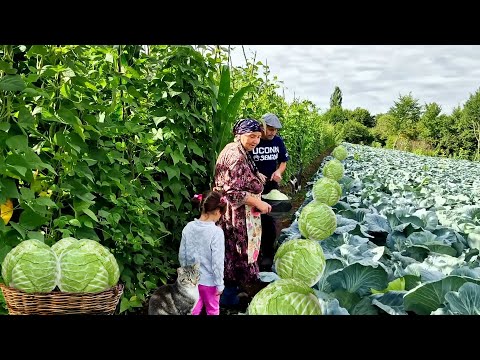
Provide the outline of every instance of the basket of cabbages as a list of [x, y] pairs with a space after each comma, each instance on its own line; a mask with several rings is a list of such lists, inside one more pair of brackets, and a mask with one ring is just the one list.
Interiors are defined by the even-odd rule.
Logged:
[[123, 285], [118, 282], [120, 275], [118, 264], [113, 254], [105, 247], [95, 240], [68, 237], [62, 239], [50, 246], [39, 240], [33, 239], [25, 240], [9, 251], [3, 260], [1, 272], [4, 283], [0, 284], [7, 306], [10, 315], [49, 315], [72, 314], [99, 314], [109, 315], [114, 314], [123, 292]]
[[272, 189], [269, 193], [262, 195], [262, 200], [268, 203], [272, 206], [272, 211], [268, 214], [273, 217], [280, 217], [284, 216], [286, 212], [290, 211], [292, 207], [291, 198], [277, 189]]

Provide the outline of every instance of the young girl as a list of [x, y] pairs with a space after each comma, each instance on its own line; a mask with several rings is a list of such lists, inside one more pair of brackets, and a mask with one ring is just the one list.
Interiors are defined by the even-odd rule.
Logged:
[[210, 191], [206, 193], [195, 195], [192, 201], [200, 206], [201, 214], [200, 218], [189, 222], [183, 229], [179, 252], [179, 261], [181, 266], [190, 265], [196, 263], [200, 263], [199, 300], [192, 312], [192, 315], [199, 315], [204, 305], [207, 315], [219, 315], [219, 300], [224, 288], [224, 269], [225, 243], [223, 230], [215, 224], [225, 212], [227, 203], [225, 198], [221, 192], [214, 191]]

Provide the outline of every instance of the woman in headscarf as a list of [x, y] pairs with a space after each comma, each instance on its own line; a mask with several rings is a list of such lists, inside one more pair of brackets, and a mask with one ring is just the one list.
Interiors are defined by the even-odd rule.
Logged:
[[224, 274], [225, 286], [239, 286], [244, 289], [248, 285], [259, 281], [259, 267], [257, 261], [259, 253], [262, 231], [260, 214], [265, 214], [271, 212], [271, 205], [261, 200], [261, 195], [266, 178], [258, 171], [250, 152], [259, 144], [263, 129], [259, 122], [253, 119], [241, 119], [236, 122], [233, 128], [234, 142], [227, 144], [221, 152], [216, 162], [215, 175], [215, 185], [217, 190], [222, 190], [227, 198], [227, 210], [218, 223], [223, 229], [225, 237], [225, 261]]

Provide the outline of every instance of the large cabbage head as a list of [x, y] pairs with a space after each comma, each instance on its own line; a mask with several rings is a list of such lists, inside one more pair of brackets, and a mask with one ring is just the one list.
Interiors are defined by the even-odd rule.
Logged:
[[65, 249], [73, 243], [79, 240], [75, 239], [77, 238], [69, 237], [65, 237], [67, 238], [63, 238], [51, 246], [51, 248], [55, 253], [57, 256], [57, 258], [60, 258], [61, 255]]
[[50, 292], [56, 287], [57, 275], [57, 257], [50, 247], [41, 241], [36, 239], [32, 239], [23, 241], [7, 253], [2, 264], [2, 276], [6, 285], [29, 293], [36, 292]]
[[324, 271], [326, 262], [322, 248], [317, 241], [306, 239], [292, 239], [281, 244], [274, 257], [275, 268], [279, 277], [283, 279], [291, 278], [303, 281], [306, 284], [311, 287], [318, 282]]
[[342, 163], [338, 160], [336, 159], [332, 159], [327, 162], [324, 166], [322, 172], [324, 176], [332, 179], [338, 181], [343, 177], [344, 173], [344, 167]]
[[301, 281], [294, 279], [278, 279], [268, 285], [257, 293], [249, 304], [248, 311], [248, 315], [322, 315], [319, 301], [312, 288]]
[[106, 248], [96, 241], [88, 239], [81, 239], [65, 248], [59, 259], [59, 265], [60, 271], [58, 285], [61, 291], [68, 292], [99, 292], [108, 289], [117, 284], [120, 275], [117, 261], [111, 252]]
[[323, 203], [313, 200], [302, 208], [298, 221], [299, 230], [303, 237], [312, 240], [324, 240], [333, 234], [337, 226], [336, 216], [331, 207]]
[[333, 206], [340, 200], [342, 193], [342, 189], [340, 185], [337, 181], [327, 177], [323, 177], [315, 182], [312, 190], [313, 198], [318, 201], [324, 203], [329, 206]]
[[345, 159], [348, 155], [348, 153], [345, 147], [341, 145], [338, 145], [332, 152], [332, 156], [337, 159], [341, 161]]

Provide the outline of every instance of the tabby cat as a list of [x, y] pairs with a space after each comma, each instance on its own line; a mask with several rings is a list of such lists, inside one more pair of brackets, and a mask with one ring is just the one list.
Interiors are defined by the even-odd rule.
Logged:
[[178, 267], [177, 272], [178, 276], [176, 282], [172, 284], [165, 284], [156, 289], [149, 300], [148, 315], [190, 315], [199, 298], [198, 283], [200, 277], [199, 264], [196, 263], [190, 266]]

